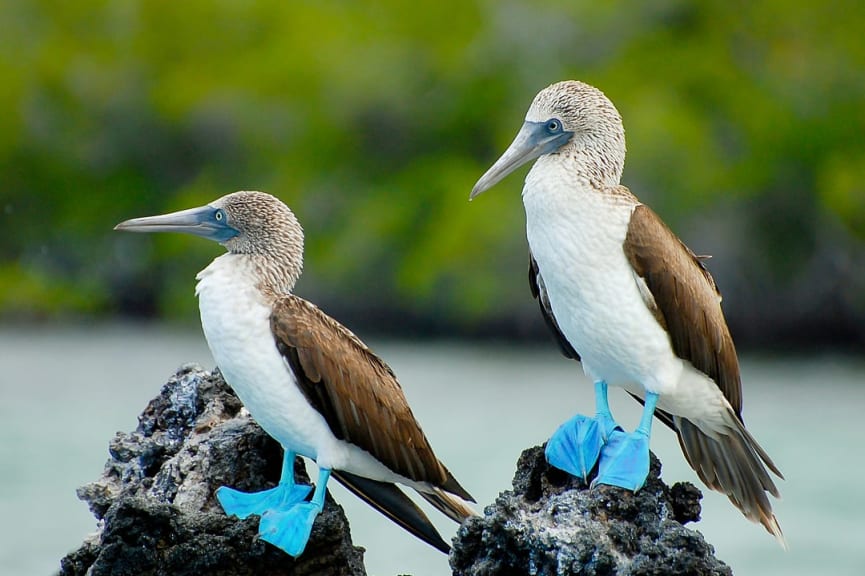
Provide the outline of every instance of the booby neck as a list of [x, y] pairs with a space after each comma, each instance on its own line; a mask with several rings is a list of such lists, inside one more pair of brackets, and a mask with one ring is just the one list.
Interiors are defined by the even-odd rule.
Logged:
[[[270, 306], [280, 298], [292, 294], [296, 282], [290, 266], [283, 261], [275, 261], [261, 254], [250, 254], [238, 253], [229, 251], [217, 257], [196, 275], [197, 282], [195, 293], [200, 298], [203, 292], [209, 285], [212, 277], [224, 277], [229, 276], [255, 290], [260, 301], [264, 304]], [[237, 281], [232, 283], [237, 286]]]

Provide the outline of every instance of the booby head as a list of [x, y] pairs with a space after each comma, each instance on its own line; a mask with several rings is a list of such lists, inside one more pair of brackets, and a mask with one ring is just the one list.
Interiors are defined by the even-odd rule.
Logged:
[[574, 171], [599, 187], [618, 185], [623, 170], [625, 155], [625, 139], [621, 116], [611, 101], [597, 88], [578, 81], [564, 81], [550, 85], [537, 94], [526, 115], [525, 122], [512, 143], [499, 159], [480, 179], [471, 191], [470, 200], [492, 187], [521, 165], [546, 155], [556, 155], [563, 159], [574, 161]]
[[131, 219], [116, 225], [115, 230], [138, 232], [178, 232], [196, 235], [215, 241], [224, 246], [230, 253], [249, 256], [267, 263], [268, 276], [275, 280], [277, 292], [290, 291], [302, 272], [304, 239], [302, 227], [292, 211], [279, 199], [269, 194], [256, 191], [239, 191], [222, 197], [204, 206], [161, 215]]

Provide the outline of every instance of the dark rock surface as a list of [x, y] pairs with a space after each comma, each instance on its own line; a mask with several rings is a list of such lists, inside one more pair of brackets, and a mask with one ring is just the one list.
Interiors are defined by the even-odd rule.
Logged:
[[[328, 496], [325, 509], [316, 521], [306, 552], [296, 560], [257, 537], [258, 517], [242, 520], [226, 517], [215, 498], [215, 490], [223, 484], [250, 492], [270, 487], [278, 481], [283, 450], [253, 422], [219, 374], [191, 365], [181, 368], [146, 407], [134, 432], [117, 434], [109, 446], [110, 458], [100, 479], [78, 490], [98, 520], [98, 531], [61, 561], [61, 576], [217, 575], [221, 576], [364, 575], [363, 550], [352, 545], [348, 523], [341, 508]], [[636, 493], [604, 485], [590, 490], [584, 482], [548, 466], [540, 446], [522, 452], [511, 491], [503, 492], [482, 516], [465, 521], [454, 540], [450, 563], [456, 576], [569, 575], [731, 575], [730, 568], [715, 558], [713, 549], [700, 534], [682, 525], [699, 519], [701, 493], [693, 484], [681, 483], [668, 487], [660, 479], [660, 462], [652, 455], [651, 471], [646, 486]], [[310, 482], [299, 459], [295, 470], [299, 481]]]
[[[87, 503], [98, 520], [98, 532], [61, 561], [61, 575], [115, 576], [190, 575], [364, 575], [363, 550], [352, 545], [348, 524], [341, 507], [328, 496], [323, 513], [317, 518], [306, 552], [296, 560], [257, 537], [258, 517], [242, 520], [226, 517], [214, 496], [215, 489], [223, 485], [250, 491], [273, 487], [279, 478], [283, 450], [251, 420], [220, 375], [191, 365], [181, 368], [140, 416], [138, 428], [130, 434], [118, 433], [109, 445], [110, 458], [100, 479], [79, 489], [78, 496]], [[296, 465], [297, 481], [310, 482], [299, 459]]]
[[519, 460], [512, 491], [503, 492], [485, 511], [484, 516], [468, 520], [459, 529], [449, 560], [456, 576], [511, 576], [527, 574], [566, 576], [636, 575], [732, 575], [730, 568], [714, 556], [714, 550], [699, 533], [682, 525], [699, 519], [701, 492], [691, 484], [680, 482], [669, 488], [659, 479], [661, 464], [652, 454], [651, 470], [646, 485], [636, 493], [610, 486], [589, 489], [585, 482], [549, 466], [544, 457], [542, 446], [525, 450]]

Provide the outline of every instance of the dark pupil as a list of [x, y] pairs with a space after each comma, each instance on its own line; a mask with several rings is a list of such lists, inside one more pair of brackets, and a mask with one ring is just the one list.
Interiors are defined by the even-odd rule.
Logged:
[[548, 129], [551, 131], [556, 131], [558, 128], [558, 123], [555, 121], [550, 121], [548, 125]]
[[216, 214], [216, 218], [217, 220], [221, 220], [222, 218], [222, 214], [221, 212], [217, 212]]

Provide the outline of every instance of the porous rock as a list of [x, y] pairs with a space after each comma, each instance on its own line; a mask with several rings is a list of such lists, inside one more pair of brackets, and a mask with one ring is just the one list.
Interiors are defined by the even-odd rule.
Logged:
[[[341, 508], [328, 494], [324, 510], [316, 520], [306, 551], [296, 560], [257, 537], [258, 517], [243, 520], [227, 517], [215, 499], [215, 490], [222, 484], [250, 492], [275, 486], [281, 470], [282, 449], [253, 421], [217, 371], [210, 373], [193, 364], [181, 368], [146, 407], [134, 432], [117, 434], [108, 447], [110, 456], [101, 478], [80, 488], [78, 493], [98, 519], [98, 531], [61, 561], [61, 576], [236, 575], [364, 575], [363, 550], [352, 545], [348, 523]], [[699, 533], [683, 525], [699, 520], [701, 492], [688, 482], [667, 486], [660, 479], [660, 462], [652, 455], [650, 475], [645, 486], [636, 493], [606, 485], [590, 488], [585, 482], [549, 466], [540, 446], [522, 452], [511, 490], [504, 492], [479, 516], [465, 521], [454, 539], [450, 562], [455, 576], [578, 575], [666, 575], [731, 576], [730, 568], [714, 557], [714, 550]], [[299, 458], [294, 469], [298, 482], [310, 482]]]
[[[328, 494], [324, 511], [317, 517], [307, 549], [297, 560], [257, 537], [258, 516], [241, 520], [225, 515], [215, 497], [215, 490], [224, 484], [247, 492], [273, 487], [279, 479], [283, 449], [254, 423], [218, 372], [210, 373], [195, 365], [186, 365], [175, 374], [141, 414], [135, 432], [117, 434], [108, 447], [110, 456], [101, 478], [78, 489], [78, 496], [88, 504], [98, 521], [97, 532], [61, 561], [61, 576], [138, 576], [157, 575], [278, 576], [325, 574], [352, 576], [364, 575], [363, 550], [352, 545], [348, 523], [341, 507]], [[299, 458], [294, 469], [298, 482], [310, 482]]]
[[455, 576], [554, 575], [558, 576], [657, 575], [730, 576], [730, 568], [714, 556], [714, 550], [697, 531], [683, 525], [699, 519], [701, 492], [689, 483], [678, 483], [669, 488], [660, 478], [661, 463], [652, 454], [650, 473], [645, 486], [635, 493], [620, 488], [602, 485], [591, 488], [584, 481], [548, 466], [541, 446], [523, 451], [518, 463], [512, 490], [501, 493], [495, 502], [486, 508], [482, 517], [471, 518], [461, 526], [455, 539], [450, 561]]

